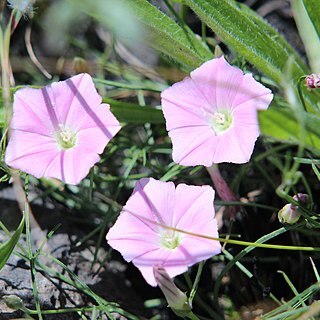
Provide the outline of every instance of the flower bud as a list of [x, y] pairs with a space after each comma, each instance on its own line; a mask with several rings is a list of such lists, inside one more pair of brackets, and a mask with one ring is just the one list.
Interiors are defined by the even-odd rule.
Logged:
[[297, 222], [300, 219], [301, 213], [299, 209], [297, 207], [290, 204], [286, 204], [278, 213], [278, 218], [280, 222], [280, 223], [293, 224]]
[[86, 60], [80, 57], [75, 57], [73, 61], [73, 68], [76, 74], [83, 73], [89, 73], [89, 68], [88, 64]]
[[307, 203], [309, 198], [307, 194], [299, 193], [293, 196], [293, 198], [294, 200], [303, 204], [306, 204]]
[[153, 267], [153, 271], [156, 281], [163, 293], [170, 307], [175, 314], [181, 317], [186, 317], [190, 313], [192, 308], [189, 302], [187, 295], [177, 288], [177, 287], [167, 273], [164, 268], [160, 267]]
[[9, 6], [13, 9], [17, 10], [18, 11], [22, 13], [20, 14], [28, 14], [32, 13], [33, 8], [33, 4], [34, 4], [36, 0], [8, 0]]
[[19, 310], [24, 308], [23, 300], [19, 297], [15, 295], [5, 295], [7, 296], [3, 296], [3, 298], [5, 302], [8, 307], [14, 310]]
[[306, 76], [306, 85], [309, 89], [320, 88], [320, 74], [313, 74]]

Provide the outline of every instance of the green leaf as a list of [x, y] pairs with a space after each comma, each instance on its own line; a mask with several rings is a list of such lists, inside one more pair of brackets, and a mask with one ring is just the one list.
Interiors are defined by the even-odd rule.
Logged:
[[[298, 0], [294, 0], [292, 3], [292, 8], [294, 13], [294, 17], [301, 37], [305, 47], [309, 62], [312, 72], [316, 73], [320, 73], [320, 61], [319, 57], [320, 47], [320, 39], [318, 34], [315, 28], [315, 23], [318, 23], [320, 18], [320, 11], [319, 7], [320, 5], [319, 0], [316, 6], [309, 1]], [[314, 14], [314, 13], [318, 14], [316, 19], [312, 22], [310, 14]], [[306, 7], [305, 7], [305, 3], [308, 3], [308, 11]]]
[[237, 5], [237, 3], [231, 0], [185, 0], [185, 2], [200, 18], [204, 22], [227, 44], [231, 46], [251, 63], [276, 82], [281, 84], [282, 80], [282, 73], [289, 56], [294, 56], [293, 77], [300, 77], [307, 73], [307, 69], [287, 42], [283, 38], [282, 36], [266, 23], [263, 19], [259, 18], [253, 11], [246, 7]]
[[0, 245], [0, 271], [6, 263], [10, 256], [19, 239], [24, 226], [24, 219], [23, 217], [18, 228], [14, 233], [9, 240], [5, 242]]
[[[277, 140], [289, 143], [299, 144], [300, 134], [299, 122], [297, 120], [293, 110], [288, 108], [284, 108], [272, 105], [267, 111], [259, 111], [259, 120], [261, 133], [266, 136], [271, 137]], [[305, 118], [304, 122], [306, 125], [306, 129], [305, 146], [316, 155], [320, 155], [320, 118], [317, 116], [303, 111], [303, 115]]]
[[137, 18], [141, 23], [146, 31], [146, 36], [144, 40], [148, 45], [156, 49], [189, 68], [193, 68], [197, 67], [205, 61], [213, 58], [213, 54], [211, 52], [193, 32], [185, 24], [181, 25], [178, 24], [172, 19], [152, 5], [146, 0], [127, 0], [128, 5], [133, 11]]
[[150, 123], [154, 124], [161, 123], [165, 122], [163, 114], [161, 110], [153, 108], [147, 107], [142, 107], [138, 105], [132, 103], [122, 102], [107, 98], [103, 98], [103, 102], [110, 104], [110, 108], [112, 112], [119, 121], [122, 122], [138, 124]]
[[318, 35], [319, 38], [320, 36], [320, 9], [319, 0], [304, 0], [304, 5], [312, 22], [315, 29]]

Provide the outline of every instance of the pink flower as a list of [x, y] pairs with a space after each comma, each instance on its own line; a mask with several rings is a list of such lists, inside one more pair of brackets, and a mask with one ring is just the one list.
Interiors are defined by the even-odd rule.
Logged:
[[248, 162], [252, 154], [255, 142], [260, 133], [257, 116], [257, 110], [266, 110], [273, 97], [271, 91], [255, 80], [251, 74], [245, 74], [239, 69], [228, 64], [223, 56], [209, 61], [205, 63], [191, 73], [190, 77], [186, 77], [183, 81], [177, 83], [162, 92], [162, 105], [168, 131], [173, 143], [173, 160], [177, 163], [188, 166], [202, 165], [210, 166], [214, 163], [228, 162], [239, 163]]
[[54, 83], [41, 89], [25, 88], [17, 91], [14, 96], [13, 115], [10, 127], [10, 138], [5, 157], [5, 162], [12, 167], [33, 175], [38, 178], [43, 177], [57, 178], [67, 183], [77, 184], [87, 175], [90, 169], [100, 158], [98, 154], [102, 153], [107, 144], [120, 129], [120, 124], [110, 111], [108, 104], [101, 104], [102, 98], [97, 92], [91, 77], [87, 74], [80, 74], [64, 81]]
[[218, 237], [217, 224], [213, 205], [214, 191], [210, 186], [189, 186], [181, 183], [175, 188], [174, 183], [158, 181], [152, 178], [145, 178], [138, 181], [132, 195], [127, 202], [114, 225], [109, 231], [106, 237], [109, 245], [120, 252], [126, 261], [131, 262], [138, 267], [146, 281], [153, 286], [157, 286], [152, 267], [163, 267], [171, 278], [186, 271], [189, 266], [220, 253], [221, 247], [219, 242], [193, 235], [180, 232], [163, 227], [166, 226], [206, 236]]

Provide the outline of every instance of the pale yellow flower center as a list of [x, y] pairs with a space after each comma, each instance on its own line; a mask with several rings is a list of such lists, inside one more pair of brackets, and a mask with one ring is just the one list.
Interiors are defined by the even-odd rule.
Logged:
[[216, 112], [212, 115], [211, 120], [211, 126], [214, 131], [218, 134], [223, 132], [230, 128], [231, 124], [232, 126], [233, 118], [231, 112], [228, 110], [221, 110], [218, 112]]
[[69, 149], [75, 146], [77, 138], [76, 133], [70, 129], [63, 126], [64, 125], [59, 125], [59, 129], [56, 134], [56, 139], [59, 145], [62, 149]]
[[161, 243], [164, 248], [172, 250], [176, 249], [180, 244], [181, 240], [180, 234], [172, 230], [165, 230], [161, 235]]

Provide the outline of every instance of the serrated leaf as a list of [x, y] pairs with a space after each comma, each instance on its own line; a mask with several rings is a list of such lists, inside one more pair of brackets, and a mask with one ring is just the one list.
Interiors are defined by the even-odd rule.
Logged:
[[235, 2], [231, 0], [185, 0], [185, 2], [200, 18], [204, 22], [227, 44], [231, 46], [240, 54], [261, 71], [267, 75], [276, 82], [281, 84], [282, 78], [282, 73], [289, 56], [294, 56], [293, 77], [300, 77], [307, 73], [307, 68], [297, 56], [293, 49], [285, 41], [282, 36], [261, 19], [258, 19], [255, 14], [251, 12], [249, 8], [244, 9]]
[[[279, 141], [296, 144], [299, 144], [300, 140], [300, 125], [292, 109], [275, 106], [271, 106], [267, 111], [260, 111], [258, 117], [259, 115], [260, 130], [263, 135], [274, 138]], [[305, 147], [317, 155], [320, 155], [320, 118], [317, 116], [303, 111], [304, 121], [306, 128]]]
[[18, 228], [14, 233], [9, 240], [5, 242], [0, 245], [0, 270], [3, 268], [10, 256], [19, 239], [23, 229], [24, 225], [24, 219], [23, 217]]

